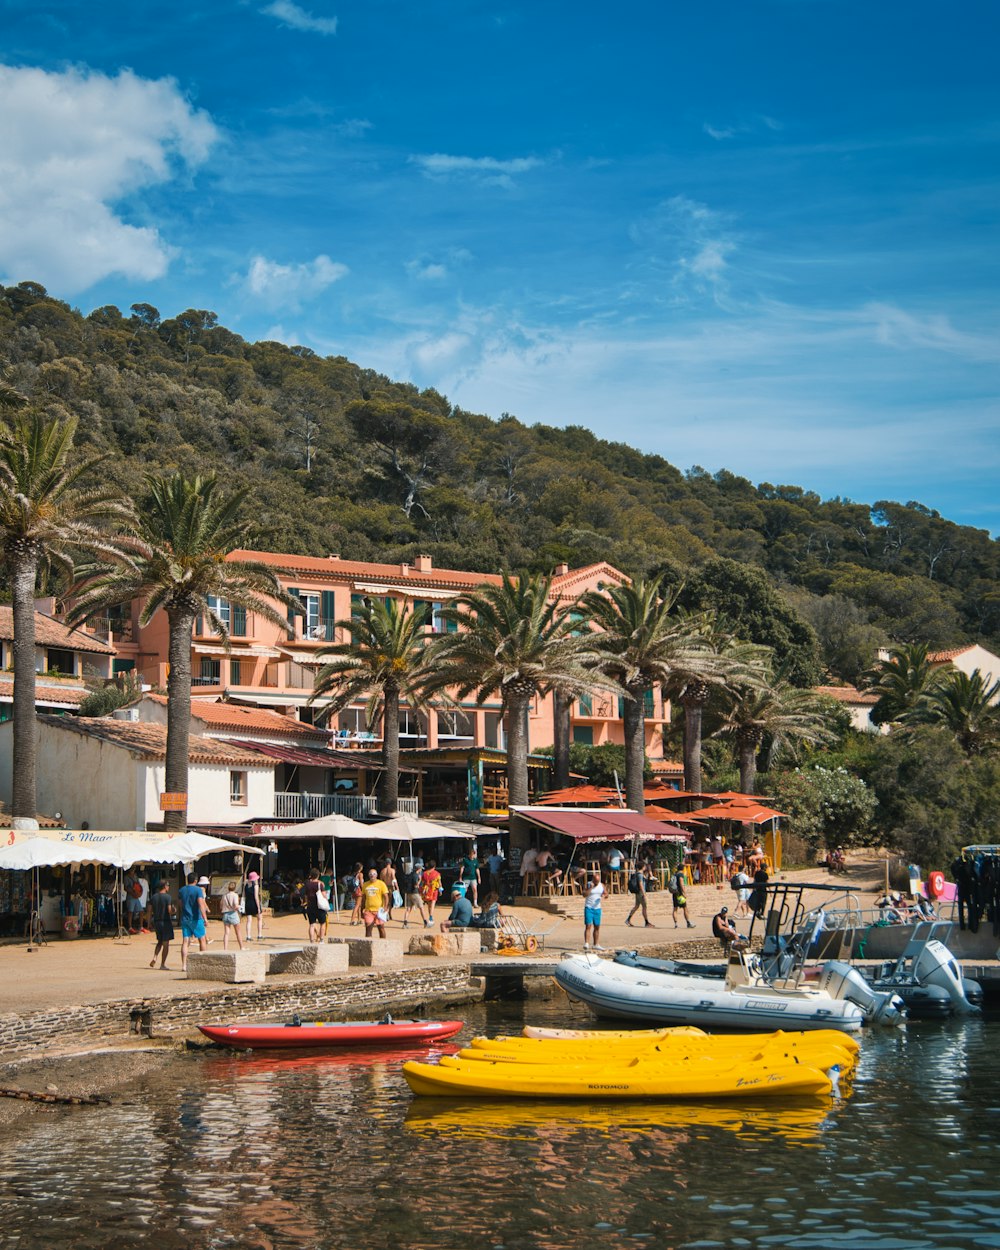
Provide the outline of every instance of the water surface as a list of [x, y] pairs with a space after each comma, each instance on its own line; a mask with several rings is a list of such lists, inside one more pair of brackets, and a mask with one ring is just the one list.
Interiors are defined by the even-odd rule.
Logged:
[[[398, 1070], [403, 1057], [426, 1051], [299, 1057], [205, 1053], [180, 1056], [109, 1108], [45, 1110], [3, 1130], [0, 1139], [0, 1223], [3, 1247], [189, 1250], [194, 1247], [418, 1247], [570, 1250], [611, 1247], [787, 1247], [803, 1250], [1000, 1247], [1000, 1081], [993, 1056], [999, 1025], [978, 1020], [869, 1033], [849, 1098], [748, 1108], [730, 1105], [493, 1103], [412, 1098]], [[579, 1024], [562, 1003], [466, 1008], [469, 1030], [462, 1034], [514, 1032], [525, 1022]]]

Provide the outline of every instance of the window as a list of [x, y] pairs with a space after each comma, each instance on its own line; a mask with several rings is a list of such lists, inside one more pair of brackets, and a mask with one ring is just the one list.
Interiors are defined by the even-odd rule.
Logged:
[[579, 712], [580, 717], [593, 717], [593, 699], [591, 695], [583, 695], [578, 698]]
[[231, 686], [242, 686], [244, 683], [241, 679], [241, 662], [237, 659], [230, 659], [230, 677], [229, 681]]
[[573, 731], [573, 739], [574, 743], [590, 746], [593, 746], [593, 728], [589, 726], [574, 726]]
[[193, 678], [193, 685], [219, 685], [221, 680], [221, 668], [220, 661], [202, 657], [200, 661], [199, 675]]
[[135, 667], [135, 661], [132, 659], [114, 659], [112, 669], [113, 675], [117, 675], [121, 673], [133, 671]]
[[439, 602], [436, 602], [431, 605], [432, 609], [432, 628], [434, 633], [448, 633], [457, 632], [457, 626], [456, 622], [445, 619], [442, 614], [443, 604]]
[[230, 802], [234, 805], [247, 805], [247, 773], [243, 771], [230, 771]]
[[227, 630], [231, 629], [232, 612], [229, 601], [218, 596], [210, 595], [205, 598], [209, 608], [222, 622], [225, 626]]
[[47, 671], [67, 675], [76, 675], [76, 656], [74, 652], [67, 650], [48, 648], [47, 653]]
[[306, 639], [318, 639], [321, 635], [320, 595], [308, 593], [299, 591], [297, 597], [305, 610], [302, 619], [302, 636]]

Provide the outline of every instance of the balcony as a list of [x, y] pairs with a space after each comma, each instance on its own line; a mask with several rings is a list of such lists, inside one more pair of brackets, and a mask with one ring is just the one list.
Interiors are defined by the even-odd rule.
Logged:
[[134, 641], [132, 620], [105, 618], [99, 618], [88, 622], [85, 628], [95, 636], [107, 642], [114, 644]]
[[[297, 819], [310, 820], [333, 814], [344, 815], [352, 819], [360, 820], [378, 813], [378, 798], [373, 795], [339, 794], [325, 795], [291, 792], [280, 792], [275, 794], [275, 818], [293, 820]], [[418, 814], [416, 798], [399, 798], [398, 809], [400, 813], [414, 816]]]

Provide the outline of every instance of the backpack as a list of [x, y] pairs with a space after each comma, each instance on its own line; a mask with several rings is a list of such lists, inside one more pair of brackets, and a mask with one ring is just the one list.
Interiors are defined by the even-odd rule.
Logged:
[[628, 886], [629, 892], [639, 892], [641, 887], [640, 884], [641, 874], [633, 870], [629, 877]]
[[136, 880], [132, 885], [130, 891], [132, 897], [137, 899], [141, 897], [143, 892], [141, 884]]
[[730, 888], [735, 891], [737, 891], [744, 887], [743, 883], [740, 879], [739, 873], [730, 878]]

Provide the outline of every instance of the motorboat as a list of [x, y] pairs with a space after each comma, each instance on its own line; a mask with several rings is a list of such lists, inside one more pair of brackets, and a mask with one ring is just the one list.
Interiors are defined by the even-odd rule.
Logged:
[[453, 1036], [465, 1025], [461, 1020], [395, 1020], [388, 1016], [379, 1021], [329, 1022], [303, 1022], [297, 1018], [286, 1024], [254, 1025], [198, 1025], [199, 1030], [214, 1043], [238, 1049], [278, 1049], [327, 1048], [357, 1045], [399, 1045], [416, 1042], [438, 1042]]
[[954, 924], [948, 922], [927, 922], [916, 927], [913, 936], [898, 959], [884, 961], [879, 965], [858, 966], [875, 990], [899, 994], [906, 1005], [908, 1015], [913, 1018], [938, 1018], [978, 1014], [984, 994], [978, 982], [963, 975], [962, 969], [946, 943]]
[[709, 1029], [771, 1030], [776, 1029], [836, 1029], [846, 1032], [857, 1032], [868, 1018], [896, 1024], [904, 1013], [900, 999], [874, 990], [847, 965], [826, 966], [817, 982], [794, 981], [786, 976], [780, 984], [765, 976], [759, 957], [750, 955], [744, 948], [732, 952], [724, 978], [679, 975], [616, 959], [612, 962], [590, 954], [565, 956], [555, 970], [555, 980], [570, 997], [586, 1003], [599, 1017], [692, 1025]]

